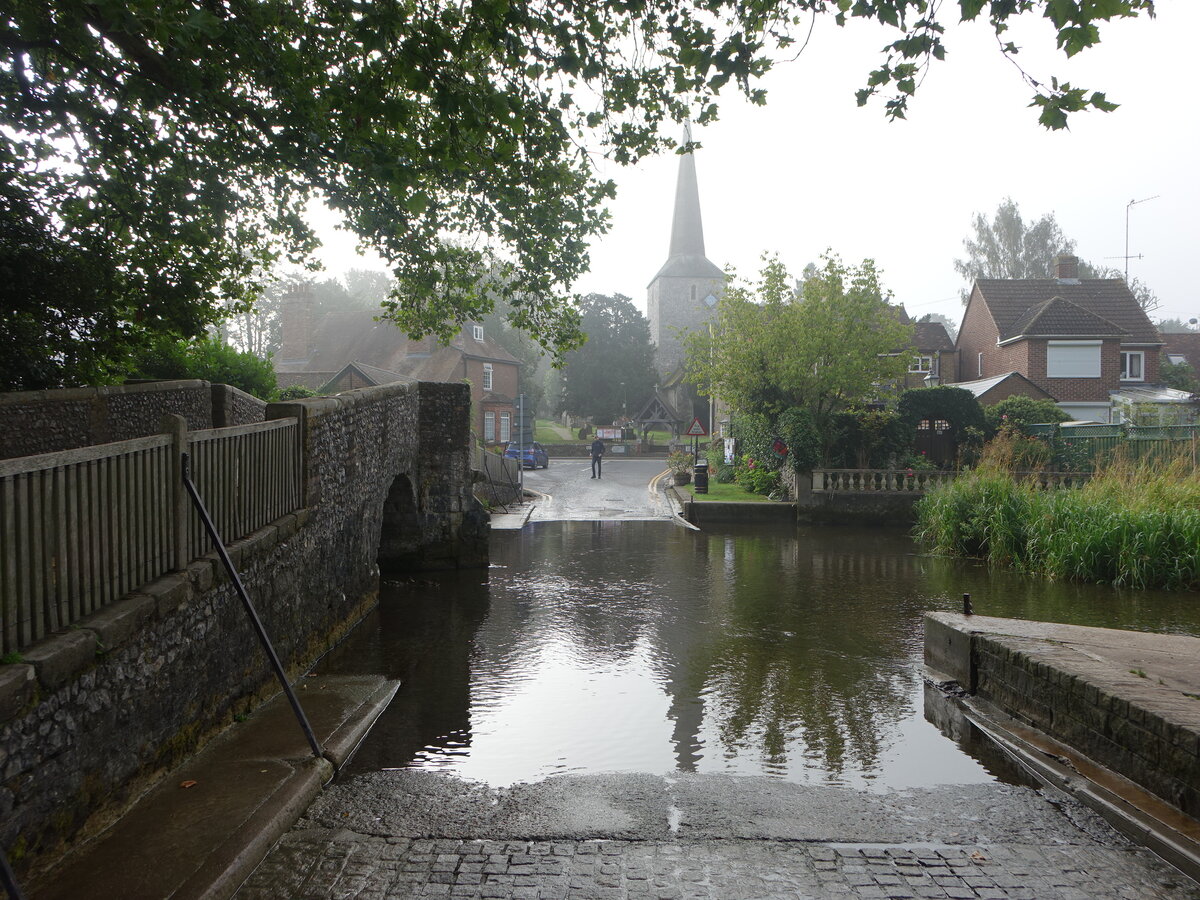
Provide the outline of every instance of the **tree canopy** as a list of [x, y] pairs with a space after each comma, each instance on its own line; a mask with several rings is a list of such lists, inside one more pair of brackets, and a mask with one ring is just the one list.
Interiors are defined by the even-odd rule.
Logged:
[[792, 406], [809, 409], [818, 428], [826, 427], [832, 414], [855, 403], [869, 401], [903, 377], [910, 359], [904, 348], [910, 347], [914, 328], [899, 321], [898, 310], [888, 303], [871, 259], [850, 267], [831, 254], [803, 283], [800, 294], [792, 289], [793, 279], [778, 258], [767, 257], [757, 282], [750, 286], [732, 280], [718, 304], [716, 319], [710, 330], [692, 332], [684, 337], [686, 377], [706, 396], [718, 397], [737, 412], [776, 416]]
[[[385, 313], [415, 336], [432, 332], [445, 338], [489, 310], [493, 294], [475, 278], [481, 269], [498, 273], [497, 290], [512, 297], [512, 321], [558, 353], [582, 340], [569, 287], [588, 266], [587, 240], [607, 227], [603, 205], [614, 186], [596, 175], [590, 153], [603, 152], [622, 164], [671, 145], [659, 128], [666, 121], [715, 119], [717, 91], [732, 83], [758, 104], [766, 97], [755, 81], [826, 13], [842, 25], [857, 19], [883, 23], [897, 32], [857, 100], [882, 95], [888, 116], [901, 117], [926, 64], [945, 55], [940, 9], [924, 0], [715, 0], [704, 4], [659, 0], [586, 0], [453, 3], [369, 0], [0, 0], [0, 267], [8, 295], [0, 340], [39, 340], [27, 367], [9, 376], [10, 387], [30, 387], [95, 376], [153, 333], [191, 336], [254, 300], [277, 259], [308, 263], [316, 241], [302, 211], [318, 198], [343, 215], [349, 229], [387, 261], [396, 283]], [[1002, 39], [1011, 18], [1026, 13], [1045, 16], [1068, 57], [1097, 42], [1099, 22], [1153, 12], [1152, 0], [1067, 3], [1056, 0], [959, 0], [947, 18], [988, 19], [1008, 56], [1018, 49]], [[1029, 78], [1042, 124], [1059, 129], [1073, 110], [1113, 108], [1102, 93]]]
[[[1054, 261], [1057, 256], [1075, 254], [1076, 242], [1063, 234], [1053, 212], [1045, 214], [1034, 222], [1026, 224], [1015, 201], [1005, 197], [990, 222], [982, 213], [976, 213], [972, 221], [972, 236], [963, 240], [966, 258], [954, 260], [954, 268], [967, 282], [960, 295], [966, 304], [973, 282], [978, 279], [1044, 279], [1054, 277]], [[1082, 259], [1078, 261], [1079, 277], [1093, 279], [1116, 279], [1125, 277], [1123, 271], [1111, 267], [1094, 265]], [[1158, 298], [1150, 288], [1135, 277], [1128, 282], [1129, 289], [1143, 309], [1152, 310], [1158, 306]]]
[[628, 297], [618, 294], [612, 296], [590, 294], [583, 298], [580, 308], [582, 326], [587, 336], [586, 344], [568, 353], [563, 374], [563, 407], [570, 413], [595, 419], [597, 423], [610, 422], [624, 412], [631, 413], [649, 397], [658, 379], [653, 366], [653, 351], [648, 322]]

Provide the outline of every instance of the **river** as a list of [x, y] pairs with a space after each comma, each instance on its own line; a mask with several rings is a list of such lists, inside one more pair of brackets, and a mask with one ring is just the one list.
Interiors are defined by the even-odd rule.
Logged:
[[943, 736], [923, 715], [922, 612], [961, 608], [961, 594], [970, 593], [978, 613], [1083, 624], [1200, 634], [1200, 607], [1196, 595], [1124, 591], [1101, 586], [1063, 584], [924, 554], [900, 529], [734, 527], [694, 533], [668, 521], [606, 521], [538, 522], [518, 531], [493, 534], [491, 568], [385, 583], [378, 609], [321, 664], [326, 673], [381, 673], [403, 680], [401, 689], [344, 774], [402, 768], [438, 770], [499, 787], [565, 773], [626, 772], [768, 775], [799, 783], [879, 789], [974, 783], [1007, 778], [1007, 769], [973, 745], [961, 746]]

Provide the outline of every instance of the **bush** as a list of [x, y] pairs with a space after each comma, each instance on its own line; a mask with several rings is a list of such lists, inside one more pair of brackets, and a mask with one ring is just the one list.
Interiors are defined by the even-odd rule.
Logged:
[[672, 472], [679, 473], [690, 473], [694, 464], [692, 454], [686, 451], [675, 451], [667, 455], [666, 462], [667, 466]]
[[831, 447], [828, 462], [836, 468], [884, 468], [902, 460], [910, 453], [913, 441], [913, 428], [894, 411], [875, 409], [844, 411], [835, 416], [833, 428], [835, 435], [830, 442]]
[[995, 433], [1005, 424], [1023, 429], [1025, 425], [1065, 422], [1071, 417], [1051, 399], [1035, 399], [1023, 396], [1012, 396], [985, 408], [984, 414], [989, 434]]
[[302, 384], [295, 384], [276, 391], [274, 399], [281, 401], [289, 401], [309, 398], [318, 396], [318, 393], [312, 389]]
[[742, 464], [737, 467], [735, 475], [735, 482], [749, 492], [759, 494], [767, 495], [780, 486], [780, 477], [778, 471], [769, 469], [759, 464], [754, 458], [748, 456], [743, 458]]
[[776, 430], [788, 448], [787, 463], [796, 471], [809, 472], [821, 462], [821, 447], [820, 436], [815, 425], [810, 411], [802, 408], [793, 408], [781, 413], [776, 422]]
[[724, 463], [720, 463], [717, 468], [715, 479], [719, 483], [726, 484], [735, 482], [736, 470], [733, 466]]
[[213, 337], [195, 341], [161, 340], [150, 346], [141, 348], [130, 362], [129, 377], [167, 380], [180, 379], [199, 379], [211, 382], [228, 384], [264, 400], [270, 399], [276, 388], [276, 377], [270, 361], [237, 349]]

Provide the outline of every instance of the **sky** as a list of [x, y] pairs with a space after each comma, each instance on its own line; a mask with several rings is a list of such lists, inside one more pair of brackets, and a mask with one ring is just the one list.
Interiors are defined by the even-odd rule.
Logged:
[[[1195, 36], [1200, 33], [1200, 4], [1190, 0], [1160, 0], [1156, 19], [1139, 18], [1101, 25], [1101, 44], [1069, 60], [1054, 48], [1053, 29], [1038, 17], [1026, 17], [1009, 35], [1023, 49], [1018, 58], [1030, 75], [1046, 81], [1052, 76], [1104, 93], [1121, 107], [1113, 113], [1074, 113], [1069, 131], [1047, 132], [1028, 105], [1033, 91], [1000, 52], [986, 22], [947, 28], [947, 60], [930, 66], [904, 121], [887, 121], [880, 101], [858, 108], [853, 95], [879, 60], [889, 32], [866, 22], [839, 29], [828, 16], [818, 18], [810, 44], [796, 60], [782, 63], [765, 79], [767, 105], [754, 107], [730, 92], [723, 97], [720, 120], [695, 131], [697, 168], [708, 258], [749, 278], [757, 273], [763, 253], [776, 253], [795, 275], [829, 249], [851, 263], [871, 257], [882, 270], [882, 284], [916, 317], [932, 311], [960, 321], [962, 279], [953, 271], [976, 212], [991, 218], [1004, 197], [1016, 201], [1027, 223], [1052, 212], [1082, 259], [1123, 269], [1128, 215], [1130, 276], [1143, 280], [1162, 301], [1153, 317], [1200, 317], [1200, 286], [1192, 267], [1200, 245], [1200, 111], [1193, 65]], [[579, 292], [624, 293], [645, 311], [646, 285], [666, 259], [678, 157], [664, 154], [633, 167], [608, 166], [601, 173], [617, 182], [610, 231], [591, 242], [592, 270], [574, 286]], [[335, 236], [323, 257], [331, 273], [372, 263], [353, 257], [350, 240]]]

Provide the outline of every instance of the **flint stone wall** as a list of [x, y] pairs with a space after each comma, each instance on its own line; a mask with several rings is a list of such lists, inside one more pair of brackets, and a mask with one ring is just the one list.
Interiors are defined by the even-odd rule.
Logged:
[[[25, 652], [21, 663], [0, 665], [0, 842], [19, 871], [51, 856], [97, 812], [110, 812], [163, 772], [196, 751], [208, 738], [276, 690], [267, 662], [223, 568], [212, 554], [145, 587]], [[469, 394], [465, 385], [423, 383], [369, 388], [335, 397], [269, 405], [267, 418], [301, 417], [306, 469], [304, 508], [229, 546], [229, 551], [284, 664], [293, 677], [302, 672], [366, 612], [377, 598], [381, 545], [401, 548], [385, 561], [394, 566], [466, 566], [486, 563], [487, 517], [470, 493]], [[407, 520], [388, 511], [400, 506]], [[415, 529], [397, 537], [396, 527]]]
[[163, 414], [183, 415], [192, 431], [214, 427], [210, 383], [198, 379], [125, 385], [24, 392], [0, 393], [0, 458], [5, 459], [132, 439], [158, 433]]

